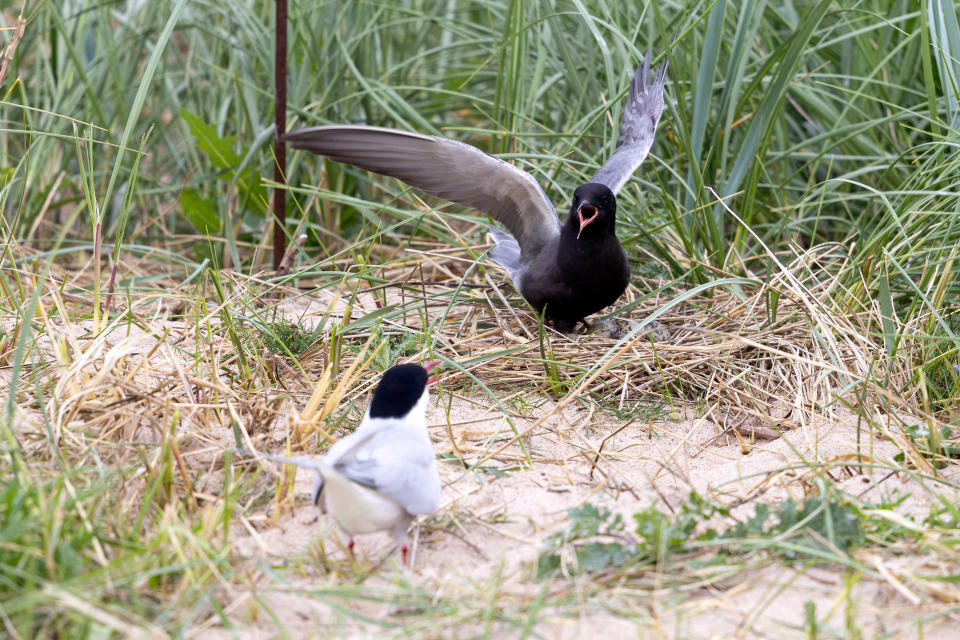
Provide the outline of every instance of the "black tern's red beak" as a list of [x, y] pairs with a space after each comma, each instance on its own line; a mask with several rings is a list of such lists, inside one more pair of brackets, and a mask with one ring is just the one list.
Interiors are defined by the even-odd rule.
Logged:
[[[577, 211], [580, 223], [580, 229], [577, 236], [578, 240], [585, 227], [596, 219], [599, 212], [597, 207], [589, 204], [581, 204]], [[588, 217], [584, 219], [584, 210], [594, 212]]]
[[[442, 364], [442, 362], [438, 360], [434, 360], [436, 361], [431, 361], [424, 364], [423, 367], [428, 373], [434, 368]], [[438, 376], [430, 376], [427, 381], [427, 385], [433, 384], [438, 380]]]

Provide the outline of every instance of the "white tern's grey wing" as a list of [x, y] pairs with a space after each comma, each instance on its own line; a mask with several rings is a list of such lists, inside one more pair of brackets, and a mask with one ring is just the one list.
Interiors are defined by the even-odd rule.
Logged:
[[432, 513], [438, 507], [441, 490], [440, 481], [436, 468], [435, 455], [427, 439], [415, 437], [408, 431], [398, 429], [379, 433], [365, 448], [355, 450], [341, 459], [334, 469], [354, 482], [370, 487], [394, 499], [412, 515]]
[[302, 129], [286, 134], [285, 139], [293, 148], [309, 151], [377, 173], [397, 178], [428, 193], [481, 211], [503, 224], [516, 239], [524, 253], [536, 252], [560, 234], [560, 224], [553, 206], [535, 179], [526, 172], [467, 144], [454, 140], [378, 127], [354, 125], [330, 125]]
[[342, 437], [330, 446], [323, 458], [323, 462], [334, 468], [342, 458], [363, 447], [367, 440], [381, 430], [391, 426], [392, 421], [388, 419], [371, 419], [369, 415], [365, 415], [359, 426], [352, 432]]
[[614, 194], [618, 192], [641, 164], [648, 154], [653, 142], [656, 129], [664, 108], [663, 91], [667, 67], [667, 59], [663, 60], [652, 83], [650, 81], [650, 55], [649, 51], [632, 79], [621, 123], [617, 147], [614, 153], [589, 181], [606, 185]]

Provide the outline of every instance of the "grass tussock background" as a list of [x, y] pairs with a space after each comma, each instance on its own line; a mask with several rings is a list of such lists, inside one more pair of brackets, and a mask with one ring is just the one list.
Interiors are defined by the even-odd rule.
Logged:
[[[607, 483], [562, 506], [573, 509], [519, 569], [504, 570], [493, 555], [480, 583], [454, 588], [423, 576], [377, 582], [382, 566], [358, 567], [303, 545], [295, 569], [324, 587], [295, 591], [364, 631], [447, 633], [452, 624], [475, 635], [544, 633], [538, 625], [584, 617], [583, 602], [613, 620], [697, 619], [695, 609], [736, 585], [735, 574], [789, 566], [836, 572], [847, 584], [839, 623], [809, 599], [797, 637], [855, 636], [877, 630], [856, 613], [858, 580], [884, 585], [904, 606], [892, 633], [950, 622], [960, 600], [949, 576], [955, 575], [957, 417], [960, 392], [960, 292], [954, 275], [960, 240], [959, 140], [960, 31], [952, 2], [769, 3], [409, 2], [290, 2], [288, 127], [347, 122], [396, 127], [462, 139], [533, 173], [563, 214], [569, 194], [613, 151], [627, 80], [647, 49], [669, 60], [666, 108], [651, 156], [618, 198], [618, 234], [632, 260], [633, 285], [607, 314], [620, 333], [563, 336], [542, 325], [484, 256], [486, 220], [388, 180], [308, 155], [292, 154], [287, 165], [289, 274], [268, 272], [273, 164], [273, 6], [257, 2], [28, 3], [0, 10], [0, 208], [3, 214], [0, 284], [0, 372], [5, 398], [0, 421], [0, 621], [9, 636], [191, 635], [261, 623], [279, 634], [290, 625], [278, 603], [248, 595], [258, 586], [283, 590], [287, 562], [235, 550], [239, 537], [260, 535], [294, 506], [293, 477], [234, 460], [233, 446], [316, 453], [359, 419], [380, 372], [398, 360], [441, 359], [448, 364], [437, 397], [446, 427], [437, 442], [452, 503], [421, 528], [472, 538], [467, 525], [494, 526], [464, 502], [455, 472], [506, 484], [563, 458], [542, 448], [544, 434], [576, 447]], [[621, 438], [695, 430], [713, 424], [702, 450], [736, 441], [744, 461], [783, 437], [799, 458], [763, 471], [787, 492], [775, 499], [758, 490], [735, 496], [718, 484], [680, 501], [658, 493], [656, 508], [634, 507], [630, 526], [596, 502], [602, 490], [629, 485], [629, 449], [609, 451]], [[832, 423], [854, 442], [847, 454], [810, 458], [789, 438]], [[856, 474], [875, 484], [902, 480], [921, 506], [891, 493], [866, 498], [846, 484]], [[481, 405], [505, 420], [499, 427], [466, 426], [462, 403]], [[767, 609], [751, 601], [735, 634], [749, 638]], [[666, 635], [705, 637], [679, 624]], [[237, 616], [238, 592], [256, 612]], [[672, 452], [661, 465], [680, 475]], [[722, 480], [744, 477], [731, 465]]]

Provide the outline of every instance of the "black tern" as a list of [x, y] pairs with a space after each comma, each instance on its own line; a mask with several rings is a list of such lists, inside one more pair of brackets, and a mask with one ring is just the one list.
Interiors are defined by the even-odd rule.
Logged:
[[531, 174], [460, 141], [379, 127], [355, 125], [318, 126], [292, 131], [285, 138], [294, 149], [305, 150], [379, 174], [395, 177], [430, 194], [481, 211], [506, 227], [508, 234], [493, 226], [490, 230], [496, 246], [489, 255], [507, 270], [515, 286], [529, 303], [563, 332], [573, 331], [579, 321], [589, 327], [586, 317], [615, 302], [630, 283], [629, 261], [615, 233], [616, 195], [649, 153], [664, 106], [663, 91], [668, 61], [664, 60], [651, 79], [649, 52], [631, 80], [615, 152], [587, 182], [576, 189], [566, 223], [560, 224], [554, 207]]

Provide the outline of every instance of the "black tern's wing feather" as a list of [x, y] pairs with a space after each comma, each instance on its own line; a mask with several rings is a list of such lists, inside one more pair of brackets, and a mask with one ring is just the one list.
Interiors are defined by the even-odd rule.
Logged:
[[535, 179], [527, 173], [470, 145], [458, 141], [384, 128], [353, 125], [331, 125], [302, 129], [286, 134], [285, 139], [293, 148], [309, 151], [377, 173], [397, 178], [428, 193], [484, 212], [507, 227], [525, 253], [537, 251], [559, 235], [560, 227], [554, 208]]
[[614, 153], [589, 181], [604, 184], [616, 194], [642, 163], [651, 148], [657, 125], [664, 109], [663, 91], [667, 67], [666, 58], [661, 64], [652, 83], [650, 81], [650, 53], [648, 52], [643, 62], [632, 79], [619, 133], [617, 148]]

